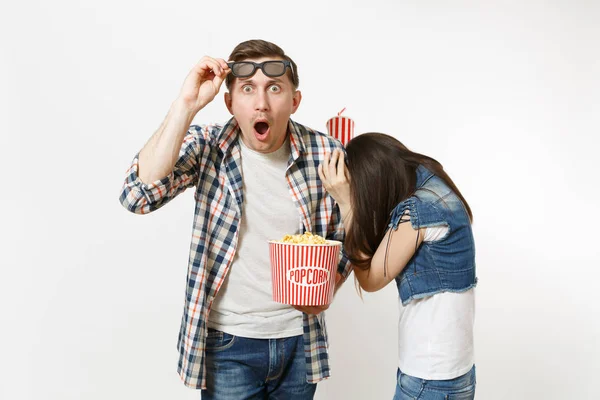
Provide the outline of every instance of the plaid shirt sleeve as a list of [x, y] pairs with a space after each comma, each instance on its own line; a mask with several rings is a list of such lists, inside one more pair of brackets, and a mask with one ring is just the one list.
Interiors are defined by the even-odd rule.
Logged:
[[164, 178], [148, 184], [141, 181], [138, 174], [139, 166], [139, 152], [134, 158], [126, 174], [126, 178], [120, 194], [120, 201], [123, 206], [133, 213], [144, 214], [154, 211], [167, 203], [188, 188], [196, 185], [198, 178], [198, 157], [202, 147], [198, 129], [191, 128], [187, 133], [183, 141], [178, 158], [172, 172]]
[[[342, 223], [341, 214], [339, 208], [336, 203], [334, 207], [334, 211], [332, 215], [328, 229], [328, 239], [336, 240], [344, 242], [345, 236], [345, 231]], [[342, 249], [340, 253], [340, 261], [338, 265], [338, 271], [342, 276], [345, 281], [352, 270], [352, 266], [344, 249], [342, 245]]]

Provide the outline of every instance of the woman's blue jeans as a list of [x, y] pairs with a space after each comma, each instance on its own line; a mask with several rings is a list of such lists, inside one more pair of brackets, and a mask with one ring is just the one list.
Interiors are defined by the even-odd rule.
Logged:
[[396, 391], [394, 396], [394, 400], [473, 400], [475, 395], [476, 378], [475, 365], [471, 370], [465, 374], [456, 378], [448, 380], [427, 380], [421, 379], [405, 374], [398, 369]]

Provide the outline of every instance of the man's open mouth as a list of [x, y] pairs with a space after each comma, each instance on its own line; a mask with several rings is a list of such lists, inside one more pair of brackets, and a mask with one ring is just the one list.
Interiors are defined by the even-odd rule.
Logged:
[[269, 125], [267, 122], [263, 121], [259, 121], [255, 123], [254, 128], [257, 134], [261, 136], [265, 136], [269, 131]]

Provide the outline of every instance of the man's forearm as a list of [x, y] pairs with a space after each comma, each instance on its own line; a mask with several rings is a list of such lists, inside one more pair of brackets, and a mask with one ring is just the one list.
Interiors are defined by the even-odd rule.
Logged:
[[139, 167], [138, 174], [141, 180], [147, 184], [163, 178], [172, 172], [180, 151], [182, 143], [196, 112], [188, 109], [181, 104], [177, 99], [172, 105], [167, 115], [159, 128], [142, 149], [139, 155]]

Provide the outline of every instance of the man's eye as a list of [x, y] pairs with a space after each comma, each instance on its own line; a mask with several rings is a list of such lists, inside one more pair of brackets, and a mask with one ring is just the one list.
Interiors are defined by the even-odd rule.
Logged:
[[242, 87], [242, 90], [244, 93], [248, 93], [252, 92], [252, 87], [248, 85]]
[[269, 91], [276, 93], [276, 92], [280, 92], [281, 90], [281, 88], [277, 85], [272, 85], [269, 87]]

